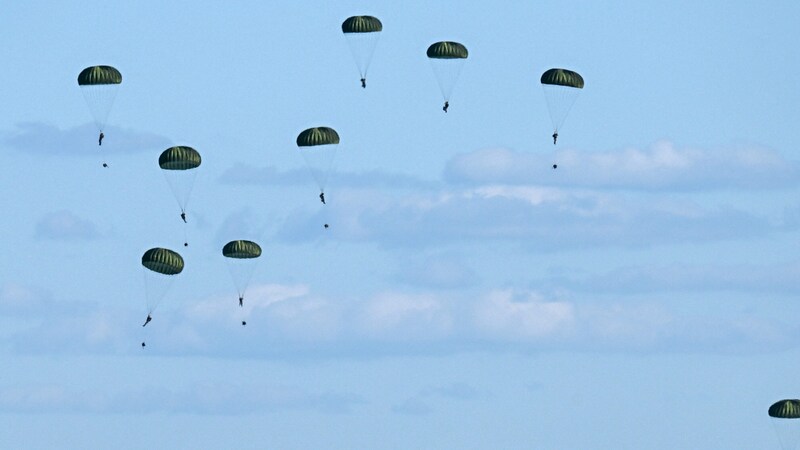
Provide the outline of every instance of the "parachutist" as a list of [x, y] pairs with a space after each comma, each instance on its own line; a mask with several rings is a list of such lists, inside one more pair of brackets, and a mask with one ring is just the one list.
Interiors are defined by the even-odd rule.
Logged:
[[243, 307], [243, 296], [239, 296], [239, 306], [242, 307]]
[[322, 204], [326, 204], [325, 198], [324, 196], [324, 192], [321, 192], [319, 196], [320, 200], [321, 200]]
[[152, 318], [150, 314], [148, 314], [145, 322], [142, 326], [144, 327], [145, 326], [152, 320]]
[[181, 217], [185, 224], [186, 223], [187, 223], [186, 217], [186, 213], [184, 212], [182, 212], [180, 216], [181, 216]]
[[362, 88], [366, 88], [366, 79], [364, 78], [362, 78], [360, 79]]
[[553, 136], [552, 134], [554, 145], [556, 145], [556, 142], [558, 137], [558, 133], [556, 132], [554, 132]]
[[445, 101], [443, 108], [442, 108], [445, 113], [449, 112], [448, 111], [449, 105], [449, 101]]
[[102, 132], [101, 131], [99, 135], [99, 139], [98, 141], [100, 146], [102, 145], [102, 141], [104, 138], [104, 133]]

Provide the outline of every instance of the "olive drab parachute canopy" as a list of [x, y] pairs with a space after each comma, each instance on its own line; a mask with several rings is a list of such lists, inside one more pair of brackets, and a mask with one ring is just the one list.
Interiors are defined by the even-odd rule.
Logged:
[[298, 148], [320, 189], [323, 194], [333, 165], [340, 140], [338, 133], [333, 128], [325, 127], [316, 127], [304, 130], [297, 136], [296, 143]]
[[254, 242], [246, 240], [236, 240], [228, 243], [223, 247], [222, 253], [226, 258], [243, 259], [251, 259], [261, 257], [262, 249], [258, 244]]
[[547, 70], [543, 73], [540, 79], [545, 95], [555, 134], [559, 132], [558, 131], [561, 127], [584, 85], [584, 81], [581, 75], [576, 72], [566, 69], [555, 68]]
[[247, 240], [234, 240], [226, 244], [222, 250], [222, 255], [226, 258], [226, 262], [230, 273], [239, 296], [239, 298], [243, 298], [246, 289], [250, 281], [257, 262], [252, 260], [260, 257], [262, 253], [262, 249], [257, 243]]
[[191, 192], [193, 188], [197, 173], [196, 169], [201, 165], [201, 157], [198, 151], [191, 147], [185, 146], [173, 146], [163, 151], [159, 157], [159, 166], [163, 171], [164, 176], [178, 203], [182, 213], [185, 213]]
[[122, 80], [122, 75], [116, 68], [104, 65], [88, 67], [81, 71], [77, 79], [87, 104], [98, 128], [102, 132], [104, 128]]
[[342, 31], [347, 40], [361, 77], [362, 83], [362, 87], [366, 87], [366, 79], [368, 69], [383, 27], [381, 21], [375, 17], [371, 16], [353, 16], [346, 19], [342, 24]]
[[465, 46], [457, 42], [445, 41], [441, 41], [430, 45], [427, 51], [427, 55], [435, 73], [444, 101], [449, 102], [454, 87], [458, 79], [464, 63], [468, 57], [468, 51]]
[[769, 407], [768, 414], [773, 420], [773, 424], [783, 449], [795, 449], [800, 448], [800, 417], [800, 400], [796, 399], [785, 399], [774, 403]]
[[144, 253], [141, 259], [141, 263], [144, 269], [145, 287], [146, 293], [145, 298], [148, 314], [151, 314], [159, 305], [171, 285], [175, 275], [180, 274], [184, 268], [184, 261], [180, 254], [169, 249], [156, 247], [148, 250]]

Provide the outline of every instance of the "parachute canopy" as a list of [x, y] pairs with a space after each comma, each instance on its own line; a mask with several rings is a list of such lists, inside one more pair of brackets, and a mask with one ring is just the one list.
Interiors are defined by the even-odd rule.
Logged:
[[142, 265], [151, 271], [165, 275], [175, 275], [181, 273], [184, 267], [184, 260], [178, 253], [168, 249], [162, 248], [152, 248], [144, 253], [142, 257]]
[[102, 132], [105, 127], [117, 93], [122, 81], [122, 75], [116, 68], [109, 66], [101, 65], [88, 67], [81, 71], [77, 80], [87, 105], [93, 117], [98, 130]]
[[122, 75], [117, 69], [111, 66], [100, 65], [88, 67], [81, 71], [78, 77], [78, 82], [79, 86], [92, 85], [120, 84], [122, 81]]
[[321, 192], [324, 192], [340, 140], [338, 133], [334, 129], [327, 127], [317, 127], [307, 129], [300, 133], [296, 140], [297, 145], [313, 177], [317, 183]]
[[783, 419], [796, 419], [800, 418], [800, 400], [796, 399], [784, 399], [786, 400], [781, 400], [771, 405], [768, 411], [770, 417]]
[[346, 34], [351, 33], [370, 33], [382, 31], [382, 23], [376, 17], [364, 15], [366, 16], [353, 16], [346, 19], [342, 24], [342, 32]]
[[374, 16], [353, 16], [346, 19], [341, 26], [360, 74], [362, 87], [366, 88], [366, 76], [379, 38], [383, 27], [379, 19]]
[[201, 163], [201, 156], [194, 148], [186, 146], [175, 146], [167, 149], [159, 156], [159, 166], [165, 170], [187, 170], [199, 167]]
[[584, 81], [581, 75], [573, 71], [565, 69], [554, 68], [548, 70], [542, 74], [541, 79], [542, 84], [563, 86], [581, 89], [584, 87]]
[[430, 45], [427, 51], [427, 57], [434, 59], [466, 59], [468, 56], [468, 52], [465, 46], [459, 43], [450, 41], [441, 41]]
[[257, 243], [247, 240], [236, 240], [228, 243], [223, 247], [222, 252], [223, 256], [230, 258], [245, 259], [257, 258], [261, 255], [262, 251], [261, 247]]
[[338, 133], [334, 129], [327, 127], [316, 127], [307, 129], [300, 133], [297, 138], [296, 141], [298, 147], [306, 147], [322, 145], [339, 144], [340, 140]]
[[544, 91], [553, 127], [554, 133], [558, 133], [577, 98], [584, 86], [584, 81], [582, 76], [576, 72], [570, 70], [558, 68], [554, 68], [546, 71], [542, 74], [540, 79], [542, 87]]
[[426, 52], [437, 79], [443, 99], [447, 103], [449, 103], [450, 97], [458, 79], [464, 63], [468, 56], [468, 52], [465, 46], [459, 43], [450, 41], [441, 41], [430, 45]]

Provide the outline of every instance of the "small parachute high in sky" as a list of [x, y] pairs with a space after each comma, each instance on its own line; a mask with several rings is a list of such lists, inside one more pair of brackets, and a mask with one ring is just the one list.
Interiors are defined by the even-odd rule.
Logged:
[[445, 103], [443, 110], [447, 112], [451, 95], [463, 67], [464, 63], [468, 57], [468, 51], [465, 46], [457, 42], [447, 41], [441, 41], [430, 45], [427, 51], [427, 55], [434, 71]]
[[783, 449], [788, 450], [793, 450], [800, 447], [800, 416], [800, 400], [796, 399], [785, 399], [774, 403], [769, 407], [768, 414], [773, 420], [773, 424]]
[[156, 247], [148, 250], [144, 253], [141, 259], [141, 263], [144, 269], [145, 287], [145, 300], [148, 312], [148, 316], [155, 311], [165, 296], [174, 279], [174, 275], [180, 274], [183, 270], [184, 266], [184, 261], [180, 254], [169, 249]]
[[353, 16], [346, 19], [342, 24], [342, 31], [347, 40], [360, 74], [362, 87], [366, 88], [366, 79], [369, 66], [382, 30], [382, 23], [376, 17], [370, 16]]
[[[191, 192], [193, 188], [197, 173], [196, 169], [201, 165], [201, 156], [194, 148], [186, 146], [173, 146], [163, 151], [159, 157], [159, 165], [163, 172], [166, 180], [181, 210], [181, 217], [186, 223], [186, 209]], [[185, 241], [185, 245], [189, 245]]]
[[543, 73], [540, 79], [545, 95], [554, 130], [553, 138], [555, 143], [558, 135], [558, 131], [561, 127], [584, 85], [584, 81], [581, 75], [576, 72], [566, 69], [552, 68]]
[[234, 240], [226, 244], [222, 249], [222, 253], [225, 258], [230, 273], [239, 296], [241, 307], [244, 295], [257, 263], [254, 259], [259, 258], [262, 253], [262, 249], [257, 243], [247, 240]]
[[324, 193], [338, 148], [340, 140], [338, 133], [332, 128], [326, 127], [316, 127], [307, 129], [300, 133], [296, 139], [296, 143], [312, 175], [319, 187], [321, 194], [320, 198], [324, 200]]

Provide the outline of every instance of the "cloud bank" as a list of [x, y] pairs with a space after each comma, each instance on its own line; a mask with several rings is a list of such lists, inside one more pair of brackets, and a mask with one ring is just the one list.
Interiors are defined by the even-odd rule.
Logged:
[[[800, 164], [786, 159], [777, 151], [761, 148], [745, 148], [710, 150], [687, 148], [676, 148], [671, 142], [661, 141], [646, 149], [630, 149], [596, 152], [567, 149], [546, 154], [514, 151], [500, 148], [475, 151], [456, 156], [447, 164], [444, 174], [445, 181], [455, 184], [483, 185], [489, 184], [557, 186], [564, 187], [600, 189], [629, 189], [649, 191], [667, 190], [672, 191], [697, 191], [719, 189], [770, 189], [800, 186]], [[558, 163], [558, 169], [552, 170], [552, 163]]]

